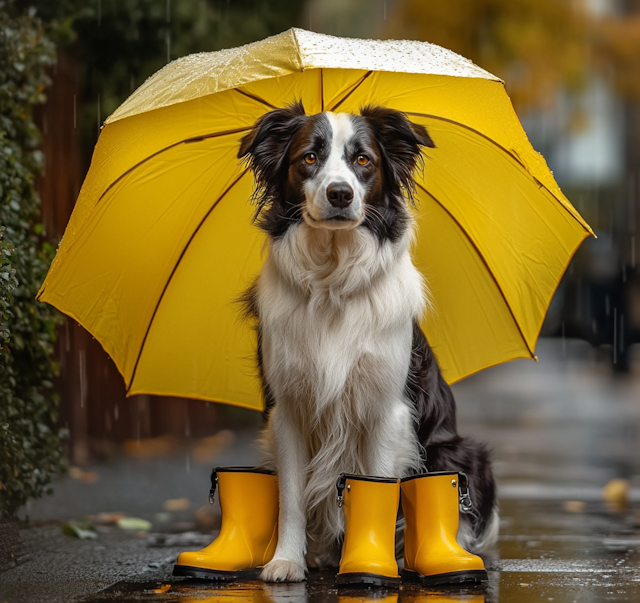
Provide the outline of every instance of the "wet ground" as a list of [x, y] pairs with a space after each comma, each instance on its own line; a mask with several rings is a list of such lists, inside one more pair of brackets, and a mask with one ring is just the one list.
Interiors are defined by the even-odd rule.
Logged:
[[[490, 579], [484, 589], [432, 591], [404, 583], [399, 591], [371, 590], [336, 590], [332, 572], [311, 572], [307, 583], [294, 585], [266, 585], [259, 583], [219, 585], [170, 578], [172, 565], [178, 551], [203, 547], [213, 536], [201, 521], [210, 464], [251, 464], [257, 455], [251, 444], [255, 432], [239, 432], [198, 463], [189, 445], [166, 456], [117, 456], [87, 469], [96, 479], [66, 481], [58, 486], [54, 496], [32, 504], [28, 512], [37, 525], [22, 531], [27, 560], [0, 576], [0, 603], [85, 601], [159, 601], [279, 602], [350, 601], [465, 602], [564, 602], [640, 601], [640, 372], [622, 379], [612, 379], [603, 355], [578, 342], [542, 341], [537, 350], [541, 363], [521, 361], [493, 369], [455, 385], [461, 432], [487, 442], [493, 450], [502, 514], [499, 544], [484, 557]], [[97, 526], [98, 539], [77, 541], [61, 533], [59, 522], [105, 511], [119, 511], [152, 521], [151, 531], [125, 532], [112, 525]]]

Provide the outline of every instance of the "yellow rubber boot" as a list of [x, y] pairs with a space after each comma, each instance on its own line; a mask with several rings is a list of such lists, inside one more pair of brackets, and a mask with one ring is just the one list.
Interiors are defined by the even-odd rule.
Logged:
[[367, 584], [381, 586], [398, 586], [400, 582], [395, 554], [395, 541], [396, 523], [400, 494], [398, 478], [389, 478], [342, 474], [338, 480], [338, 503], [342, 506], [345, 519], [345, 534], [339, 571], [336, 577], [337, 585]]
[[272, 559], [277, 545], [278, 523], [278, 481], [274, 472], [250, 467], [219, 467], [212, 471], [211, 478], [210, 503], [218, 485], [222, 519], [220, 533], [214, 541], [204, 549], [180, 554], [174, 567], [173, 575], [215, 580], [233, 580], [257, 578], [263, 566]]
[[405, 527], [404, 562], [403, 577], [417, 579], [426, 584], [453, 584], [465, 582], [480, 582], [488, 579], [484, 564], [481, 558], [468, 552], [459, 546], [456, 539], [459, 525], [459, 489], [460, 475], [466, 482], [466, 475], [453, 472], [438, 472], [412, 476], [401, 480], [402, 506], [406, 523]]

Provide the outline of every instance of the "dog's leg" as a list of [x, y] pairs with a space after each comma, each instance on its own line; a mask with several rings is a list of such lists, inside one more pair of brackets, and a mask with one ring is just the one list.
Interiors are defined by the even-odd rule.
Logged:
[[271, 413], [268, 429], [272, 430], [271, 439], [274, 444], [279, 483], [279, 498], [280, 502], [278, 543], [273, 559], [266, 564], [261, 574], [261, 579], [267, 582], [298, 582], [305, 579], [306, 528], [306, 517], [304, 505], [305, 470], [307, 462], [306, 453], [301, 437], [291, 420], [290, 415], [282, 405], [276, 404]]
[[384, 477], [404, 477], [410, 469], [418, 469], [421, 462], [418, 442], [413, 423], [411, 411], [408, 405], [398, 400], [389, 405], [388, 411], [381, 416], [375, 425], [367, 440], [367, 462], [369, 474]]

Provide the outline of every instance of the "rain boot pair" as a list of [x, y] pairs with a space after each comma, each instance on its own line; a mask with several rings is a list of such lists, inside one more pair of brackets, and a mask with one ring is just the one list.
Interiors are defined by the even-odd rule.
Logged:
[[[486, 580], [487, 576], [482, 560], [461, 548], [456, 541], [459, 520], [460, 480], [464, 482], [463, 494], [468, 500], [468, 488], [465, 475], [452, 472], [442, 472], [417, 475], [403, 479], [342, 474], [338, 480], [338, 500], [345, 514], [345, 537], [337, 583], [342, 584], [370, 584], [386, 586], [397, 585], [400, 581], [395, 555], [396, 519], [400, 496], [406, 522], [403, 577], [417, 579], [430, 584], [445, 584]], [[212, 471], [210, 497], [211, 504], [218, 485], [222, 519], [220, 534], [210, 545], [201, 550], [180, 553], [173, 571], [173, 575], [216, 580], [245, 580], [258, 578], [263, 566], [274, 556], [278, 534], [278, 480], [274, 472], [253, 467], [218, 467]]]
[[[338, 585], [368, 584], [382, 586], [397, 586], [401, 581], [395, 556], [396, 519], [400, 497], [406, 523], [404, 533], [404, 563], [403, 578], [417, 580], [430, 585], [454, 584], [487, 580], [487, 573], [481, 558], [466, 551], [459, 546], [456, 539], [459, 525], [459, 504], [468, 500], [468, 484], [466, 475], [453, 472], [438, 472], [417, 475], [402, 479], [342, 474], [337, 482], [338, 504], [343, 508], [345, 520], [345, 535], [339, 572], [336, 578]], [[463, 481], [462, 497], [460, 490], [461, 477]]]

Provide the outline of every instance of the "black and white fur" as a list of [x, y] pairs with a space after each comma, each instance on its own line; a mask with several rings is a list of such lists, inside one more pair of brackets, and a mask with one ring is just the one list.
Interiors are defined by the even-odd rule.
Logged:
[[411, 123], [402, 112], [368, 106], [358, 115], [327, 112], [307, 117], [300, 103], [265, 114], [241, 141], [238, 157], [245, 158], [256, 176], [257, 223], [269, 235], [268, 256], [259, 278], [244, 298], [248, 315], [257, 319], [259, 365], [266, 404], [263, 444], [266, 464], [277, 470], [280, 487], [279, 539], [274, 559], [265, 566], [261, 577], [267, 581], [303, 581], [306, 567], [338, 564], [344, 526], [342, 512], [336, 503], [335, 480], [341, 472], [400, 477], [427, 470], [465, 471], [470, 477], [473, 498], [481, 519], [462, 516], [458, 539], [466, 549], [477, 552], [496, 539], [498, 522], [494, 482], [486, 448], [456, 434], [455, 401], [418, 323], [428, 306], [425, 283], [409, 256], [414, 226], [410, 211], [414, 170], [421, 165], [421, 147], [435, 147], [425, 128]]

